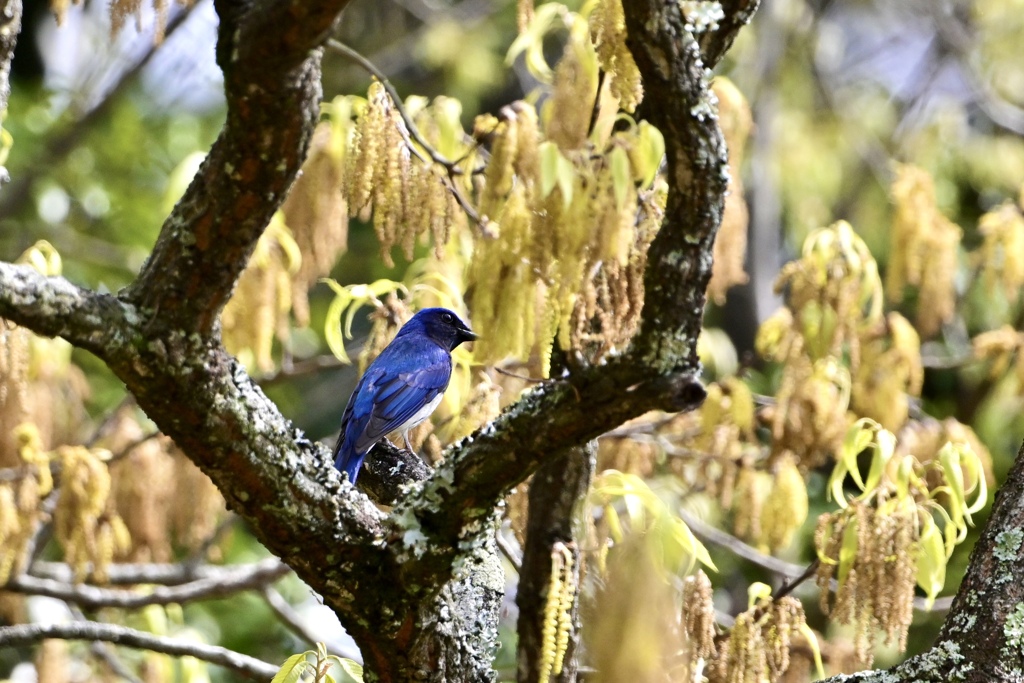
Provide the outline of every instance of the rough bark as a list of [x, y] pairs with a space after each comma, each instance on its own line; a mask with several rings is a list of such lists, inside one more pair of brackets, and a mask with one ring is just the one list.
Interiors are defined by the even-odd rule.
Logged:
[[[528, 518], [525, 544], [516, 599], [519, 610], [518, 626], [517, 679], [518, 683], [534, 683], [539, 680], [545, 610], [552, 565], [552, 547], [560, 542], [571, 548], [574, 558], [573, 573], [579, 585], [579, 554], [580, 541], [577, 537], [575, 524], [579, 518], [578, 512], [589, 489], [596, 465], [596, 443], [590, 442], [586, 446], [574, 448], [560, 461], [552, 461], [541, 466], [531, 480], [528, 497]], [[572, 618], [573, 628], [563, 660], [561, 674], [550, 679], [558, 683], [571, 683], [576, 680], [577, 670], [576, 651], [579, 640], [578, 602], [574, 600]]]
[[[326, 448], [311, 442], [286, 420], [220, 343], [217, 319], [268, 220], [281, 203], [305, 156], [319, 107], [319, 47], [336, 22], [346, 0], [216, 1], [221, 20], [217, 57], [224, 72], [228, 112], [222, 132], [197, 175], [165, 223], [151, 256], [134, 282], [117, 296], [88, 291], [59, 278], [45, 278], [24, 265], [0, 264], [0, 316], [44, 335], [63, 337], [100, 357], [136, 397], [139, 405], [214, 482], [270, 551], [281, 558], [331, 606], [364, 652], [367, 681], [492, 681], [490, 664], [502, 584], [493, 543], [496, 506], [503, 496], [545, 462], [552, 468], [568, 451], [651, 409], [690, 410], [703, 399], [696, 353], [713, 237], [720, 218], [725, 188], [725, 153], [697, 44], [681, 24], [677, 2], [626, 3], [631, 39], [649, 94], [663, 108], [653, 121], [664, 130], [670, 167], [669, 212], [652, 246], [642, 327], [631, 349], [605, 366], [579, 368], [569, 378], [536, 387], [489, 425], [449, 449], [444, 463], [432, 474], [395, 449], [379, 448], [380, 464], [405, 462], [409, 467], [369, 467], [366, 480], [377, 500], [396, 504], [388, 514], [338, 477]], [[740, 21], [720, 30], [713, 43], [727, 46]]]
[[[10, 92], [9, 82], [11, 62], [13, 58], [18, 36], [21, 28], [22, 5], [20, 0], [0, 0], [0, 122], [6, 111]], [[0, 162], [0, 186], [8, 180], [8, 173]]]

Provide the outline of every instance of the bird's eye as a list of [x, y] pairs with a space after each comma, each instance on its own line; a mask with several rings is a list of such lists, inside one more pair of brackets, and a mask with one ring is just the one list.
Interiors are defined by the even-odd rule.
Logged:
[[451, 323], [454, 319], [453, 315], [449, 313], [445, 313], [442, 317], [443, 321], [447, 323]]

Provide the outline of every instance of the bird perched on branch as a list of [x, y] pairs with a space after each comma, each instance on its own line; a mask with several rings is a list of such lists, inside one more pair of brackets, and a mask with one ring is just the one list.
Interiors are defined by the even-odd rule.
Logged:
[[476, 339], [477, 335], [453, 312], [444, 308], [428, 308], [418, 312], [399, 331], [394, 339], [369, 366], [350, 397], [342, 419], [341, 432], [334, 450], [335, 467], [347, 473], [350, 481], [355, 483], [365, 457], [375, 443], [391, 432], [401, 430], [407, 450], [412, 450], [408, 438], [408, 431], [429, 417], [440, 402], [449, 382], [452, 370], [451, 352], [462, 343]]

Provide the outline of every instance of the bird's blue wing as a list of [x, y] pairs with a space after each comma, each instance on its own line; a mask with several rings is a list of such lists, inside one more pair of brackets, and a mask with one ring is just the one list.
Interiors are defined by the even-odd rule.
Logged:
[[360, 380], [348, 403], [342, 421], [342, 430], [335, 448], [335, 464], [337, 468], [348, 473], [350, 481], [355, 482], [359, 470], [368, 451], [383, 436], [402, 427], [429, 403], [446, 389], [451, 375], [451, 358], [446, 351], [419, 334], [397, 338], [377, 357]]
[[377, 383], [373, 406], [365, 428], [355, 444], [356, 450], [369, 449], [374, 443], [387, 434], [405, 426], [413, 417], [442, 393], [449, 383], [451, 372], [451, 361], [447, 354], [443, 352], [429, 364], [404, 372], [398, 372]]

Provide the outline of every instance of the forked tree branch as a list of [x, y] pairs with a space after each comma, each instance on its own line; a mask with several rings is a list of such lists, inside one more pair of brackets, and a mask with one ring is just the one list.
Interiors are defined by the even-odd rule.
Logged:
[[[285, 0], [258, 2], [216, 1], [221, 20], [217, 56], [224, 73], [229, 115], [222, 132], [190, 187], [167, 220], [151, 256], [136, 281], [116, 298], [76, 288], [58, 278], [41, 278], [24, 266], [0, 265], [0, 315], [45, 335], [60, 335], [100, 356], [126, 385], [149, 416], [219, 487], [231, 507], [249, 522], [260, 540], [294, 569], [337, 612], [366, 655], [368, 671], [386, 680], [401, 680], [432, 661], [432, 675], [465, 681], [490, 674], [489, 636], [496, 628], [500, 573], [494, 571], [493, 510], [503, 496], [542, 464], [650, 409], [681, 410], [696, 407], [703, 398], [696, 352], [713, 239], [725, 194], [725, 153], [696, 40], [686, 31], [675, 1], [625, 3], [632, 45], [650, 97], [658, 99], [661, 111], [652, 121], [664, 130], [670, 170], [668, 213], [651, 250], [645, 281], [647, 293], [641, 330], [631, 350], [606, 365], [579, 369], [565, 380], [535, 387], [491, 424], [449, 450], [444, 464], [426, 481], [402, 486], [430, 473], [422, 468], [387, 469], [375, 494], [398, 505], [388, 517], [338, 477], [325, 448], [307, 441], [220, 345], [216, 321], [267, 222], [278, 207], [304, 158], [319, 109], [319, 49], [345, 3], [341, 0]], [[449, 603], [465, 609], [458, 626], [438, 621], [437, 614], [451, 614]], [[444, 642], [444, 663], [438, 666], [436, 642]], [[485, 633], [483, 643], [465, 639], [467, 632]], [[457, 564], [469, 578], [451, 582]], [[395, 464], [406, 457], [381, 449]], [[732, 39], [726, 29], [717, 40]]]

